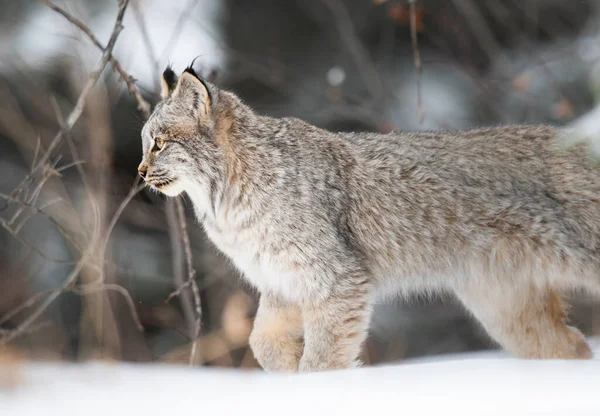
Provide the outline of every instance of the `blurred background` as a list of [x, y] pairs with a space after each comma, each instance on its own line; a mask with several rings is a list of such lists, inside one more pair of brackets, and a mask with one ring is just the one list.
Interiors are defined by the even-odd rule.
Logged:
[[[219, 86], [233, 91], [262, 114], [297, 117], [334, 131], [369, 131], [455, 129], [507, 123], [547, 123], [599, 130], [600, 113], [594, 109], [600, 97], [600, 2], [596, 0], [315, 0], [129, 0], [72, 0], [66, 1], [0, 0], [0, 342], [36, 358], [68, 360], [100, 359], [238, 367], [257, 367], [247, 344], [258, 297], [205, 238], [186, 201], [167, 200], [136, 183], [136, 169], [141, 157], [140, 131], [150, 105], [156, 104], [159, 75], [169, 62], [178, 73], [196, 57], [195, 68]], [[476, 322], [451, 297], [400, 299], [377, 307], [363, 359], [370, 365], [415, 357], [496, 348]], [[577, 293], [570, 298], [572, 322], [588, 335], [600, 334], [600, 310], [588, 297]], [[123, 13], [122, 30], [114, 30], [120, 7]], [[113, 55], [102, 52], [117, 35]]]

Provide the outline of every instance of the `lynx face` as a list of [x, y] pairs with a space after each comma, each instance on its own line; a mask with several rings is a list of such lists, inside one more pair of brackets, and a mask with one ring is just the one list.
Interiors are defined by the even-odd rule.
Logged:
[[162, 79], [163, 87], [162, 100], [157, 106], [142, 130], [143, 159], [138, 168], [139, 175], [153, 188], [169, 196], [175, 196], [195, 186], [209, 184], [219, 165], [218, 149], [213, 138], [213, 125], [211, 106], [211, 96], [206, 84], [200, 80], [192, 69], [187, 69], [178, 79], [170, 68], [166, 69]]

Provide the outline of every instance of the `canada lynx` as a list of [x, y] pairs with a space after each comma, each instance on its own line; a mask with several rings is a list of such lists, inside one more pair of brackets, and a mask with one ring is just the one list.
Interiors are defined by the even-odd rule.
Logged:
[[591, 358], [591, 352], [580, 331], [566, 324], [567, 316], [559, 292], [580, 287], [600, 293], [600, 171], [588, 157], [585, 146], [562, 146], [563, 130], [545, 126], [512, 126], [457, 132], [389, 133], [332, 133], [293, 118], [274, 119], [256, 114], [233, 94], [201, 80], [190, 67], [177, 77], [169, 67], [163, 75], [163, 98], [142, 130], [143, 160], [138, 170], [147, 183], [169, 196], [187, 193], [210, 240], [222, 250], [260, 292], [261, 298], [250, 343], [257, 360], [266, 370], [305, 371], [357, 367], [361, 345], [366, 337], [373, 303], [382, 296], [440, 291], [453, 293], [501, 346], [516, 356], [527, 358]]

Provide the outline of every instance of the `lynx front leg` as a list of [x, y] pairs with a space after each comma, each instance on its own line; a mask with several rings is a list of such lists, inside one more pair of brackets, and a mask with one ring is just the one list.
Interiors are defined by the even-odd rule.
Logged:
[[257, 361], [267, 371], [286, 371], [293, 372], [298, 371], [298, 367], [303, 348], [303, 326], [301, 310], [296, 306], [278, 301], [275, 297], [264, 294], [261, 297], [250, 340], [250, 345]]
[[305, 331], [304, 353], [300, 362], [300, 371], [315, 371], [356, 367], [360, 365], [359, 357], [362, 345], [367, 336], [369, 322], [372, 310], [366, 285], [363, 284], [330, 297], [325, 301], [303, 308]]

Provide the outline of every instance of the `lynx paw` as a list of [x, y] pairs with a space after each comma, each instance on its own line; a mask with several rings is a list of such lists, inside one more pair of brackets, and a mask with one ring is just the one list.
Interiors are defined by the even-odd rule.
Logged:
[[265, 371], [273, 372], [277, 371], [282, 372], [294, 372], [298, 371], [299, 363], [302, 352], [302, 339], [295, 339], [284, 334], [270, 333], [262, 332], [255, 330], [250, 337], [250, 345], [256, 359]]

